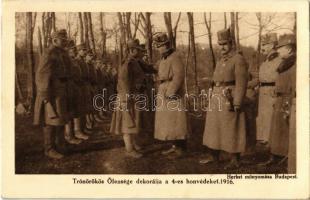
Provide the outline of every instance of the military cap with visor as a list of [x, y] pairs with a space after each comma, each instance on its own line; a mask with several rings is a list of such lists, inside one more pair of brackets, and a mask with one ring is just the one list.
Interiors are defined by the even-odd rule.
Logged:
[[51, 36], [52, 39], [57, 39], [68, 40], [67, 33], [68, 32], [64, 29], [60, 29], [60, 30], [53, 32]]
[[132, 39], [128, 41], [127, 44], [128, 48], [131, 49], [138, 49], [142, 51], [143, 51], [143, 49], [140, 45], [140, 41], [137, 39]]
[[224, 29], [217, 32], [218, 42], [219, 45], [223, 45], [228, 43], [232, 41], [231, 35], [230, 33], [230, 29], [228, 28], [229, 29]]
[[156, 47], [157, 48], [166, 44], [169, 43], [170, 40], [169, 39], [167, 34], [162, 32], [158, 32], [154, 34], [153, 38], [154, 44]]
[[295, 35], [291, 34], [285, 34], [281, 36], [280, 35], [279, 41], [277, 47], [278, 48], [279, 48], [286, 45], [296, 45], [296, 39]]

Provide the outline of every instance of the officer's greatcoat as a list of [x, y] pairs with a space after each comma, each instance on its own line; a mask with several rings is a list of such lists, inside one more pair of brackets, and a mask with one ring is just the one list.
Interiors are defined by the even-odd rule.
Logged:
[[129, 58], [119, 67], [118, 72], [117, 94], [117, 98], [115, 102], [115, 106], [114, 111], [112, 116], [112, 120], [110, 130], [111, 133], [120, 134], [136, 134], [140, 132], [140, 116], [141, 110], [138, 109], [143, 109], [143, 106], [141, 107], [138, 106], [136, 96], [143, 93], [142, 89], [143, 91], [144, 74], [136, 58]]
[[[41, 59], [40, 63], [36, 72], [36, 81], [37, 93], [34, 110], [34, 125], [42, 124], [58, 126], [64, 125], [68, 120], [68, 77], [68, 71], [71, 64], [69, 56], [67, 52], [63, 48], [52, 46], [45, 51]], [[48, 103], [44, 103], [44, 99], [48, 101]]]
[[[184, 66], [178, 54], [171, 49], [167, 54], [168, 55], [163, 56], [160, 62], [158, 69], [158, 75], [159, 85], [156, 100], [155, 127], [155, 131], [154, 135], [155, 139], [164, 140], [172, 140], [185, 139], [189, 131], [187, 120], [186, 109], [184, 97], [184, 83], [185, 71]], [[172, 96], [175, 95], [178, 97], [175, 99], [167, 99]]]
[[282, 156], [288, 156], [289, 134], [289, 117], [292, 101], [292, 93], [295, 92], [295, 82], [294, 77], [296, 73], [296, 67], [293, 62], [293, 64], [289, 63], [290, 59], [295, 59], [295, 57], [291, 57], [291, 58], [283, 62], [279, 65], [278, 70], [279, 74], [276, 83], [276, 95], [277, 95], [272, 119], [270, 141], [270, 149], [272, 154]]
[[[203, 144], [212, 149], [221, 150], [232, 153], [244, 152], [246, 143], [246, 132], [245, 115], [243, 110], [239, 113], [232, 111], [232, 105], [237, 105], [242, 106], [246, 91], [247, 85], [247, 78], [248, 74], [247, 69], [247, 65], [243, 57], [239, 53], [230, 52], [229, 54], [221, 58], [217, 63], [213, 76], [214, 86], [211, 94], [210, 102], [210, 106], [206, 115], [206, 120], [203, 140]], [[232, 98], [226, 93], [230, 90]]]
[[275, 102], [276, 98], [275, 97], [275, 82], [277, 78], [278, 74], [277, 69], [281, 61], [281, 59], [275, 51], [272, 51], [267, 57], [265, 61], [261, 65], [259, 69], [259, 79], [260, 83], [259, 94], [258, 110], [257, 123], [257, 140], [268, 141], [270, 136], [271, 118], [272, 120], [273, 109]]

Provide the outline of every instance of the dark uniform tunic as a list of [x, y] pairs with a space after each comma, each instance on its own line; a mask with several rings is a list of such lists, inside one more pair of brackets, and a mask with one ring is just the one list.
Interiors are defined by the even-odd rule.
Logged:
[[71, 86], [72, 87], [70, 92], [72, 92], [73, 93], [71, 101], [73, 108], [73, 117], [79, 117], [83, 114], [85, 114], [83, 109], [84, 105], [83, 96], [83, 91], [81, 88], [83, 87], [82, 72], [81, 67], [76, 59], [73, 59], [71, 60], [72, 64], [71, 72], [72, 76], [72, 80], [73, 82]]
[[[44, 53], [42, 57], [38, 68], [36, 72], [36, 79], [37, 95], [35, 103], [34, 112], [34, 125], [43, 124], [57, 126], [61, 126], [67, 123], [69, 117], [68, 114], [68, 85], [69, 71], [71, 64], [69, 56], [67, 52], [63, 49], [55, 46], [50, 46]], [[48, 100], [49, 103], [44, 103], [44, 100]]]
[[[240, 113], [232, 112], [232, 104], [242, 106], [246, 91], [247, 85], [247, 78], [248, 76], [247, 65], [242, 55], [232, 52], [229, 53], [229, 54], [221, 58], [217, 64], [213, 76], [214, 85], [210, 102], [210, 106], [206, 116], [206, 121], [203, 139], [203, 144], [212, 149], [221, 150], [231, 153], [243, 152], [245, 150], [246, 142], [246, 130], [245, 115], [242, 109]], [[228, 95], [224, 94], [227, 89], [231, 91], [232, 100]]]
[[[119, 67], [118, 72], [117, 95], [116, 107], [113, 113], [111, 125], [110, 130], [111, 133], [120, 134], [135, 134], [139, 133], [141, 124], [140, 123], [140, 115], [141, 111], [137, 109], [136, 98], [130, 98], [143, 93], [141, 86], [143, 85], [144, 79], [144, 74], [139, 64], [137, 59], [133, 58], [129, 58]], [[127, 96], [130, 95], [131, 97]]]
[[83, 95], [83, 113], [88, 114], [92, 112], [92, 107], [93, 109], [92, 103], [92, 99], [91, 94], [92, 96], [91, 89], [92, 91], [91, 85], [89, 79], [89, 72], [88, 67], [83, 58], [76, 58], [78, 64], [79, 64], [81, 71], [81, 78], [83, 83], [81, 88], [80, 88]]

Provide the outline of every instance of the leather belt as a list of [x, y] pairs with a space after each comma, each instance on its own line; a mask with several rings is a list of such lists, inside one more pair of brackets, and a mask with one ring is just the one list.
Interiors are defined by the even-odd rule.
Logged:
[[275, 82], [260, 82], [260, 86], [262, 87], [269, 86], [275, 86]]
[[235, 85], [235, 81], [229, 81], [225, 82], [214, 82], [214, 86], [217, 87], [227, 86], [231, 86]]

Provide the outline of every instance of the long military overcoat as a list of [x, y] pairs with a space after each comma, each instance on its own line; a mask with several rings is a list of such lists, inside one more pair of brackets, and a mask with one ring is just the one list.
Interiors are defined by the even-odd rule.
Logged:
[[275, 84], [278, 74], [277, 69], [281, 61], [281, 59], [275, 51], [272, 51], [267, 57], [265, 61], [261, 65], [259, 69], [259, 80], [261, 85], [259, 89], [258, 115], [257, 118], [257, 140], [269, 141], [270, 133], [271, 121], [273, 113], [273, 108], [276, 100], [275, 93], [275, 85], [263, 85], [269, 82]]
[[76, 59], [71, 59], [72, 65], [71, 72], [72, 80], [70, 83], [71, 88], [69, 89], [69, 93], [73, 94], [71, 95], [70, 96], [70, 102], [71, 106], [73, 109], [73, 117], [79, 117], [86, 113], [84, 113], [84, 106], [85, 105], [84, 96], [83, 90], [81, 88], [83, 87], [82, 72], [81, 67]]
[[289, 118], [292, 101], [292, 94], [295, 90], [294, 74], [296, 74], [296, 66], [283, 61], [279, 66], [278, 70], [279, 74], [276, 83], [276, 92], [277, 96], [275, 104], [274, 109], [272, 120], [270, 140], [270, 149], [272, 154], [282, 156], [288, 156], [289, 136]]
[[[156, 98], [155, 126], [154, 139], [165, 140], [172, 140], [185, 139], [189, 131], [189, 127], [187, 121], [187, 117], [185, 101], [184, 85], [185, 69], [180, 57], [177, 52], [171, 52], [171, 54], [163, 57], [160, 62], [158, 69], [158, 78], [159, 82], [158, 92]], [[175, 99], [168, 99], [175, 94], [178, 97]]]
[[68, 120], [68, 78], [68, 71], [70, 67], [71, 62], [68, 53], [63, 49], [58, 47], [52, 46], [46, 50], [41, 58], [40, 63], [36, 72], [36, 84], [37, 94], [35, 102], [34, 113], [34, 124], [36, 125], [40, 124], [47, 125], [60, 126], [65, 124]]
[[[206, 116], [206, 120], [203, 140], [203, 144], [212, 149], [221, 150], [232, 153], [236, 153], [245, 151], [246, 141], [246, 132], [245, 115], [243, 109], [239, 112], [231, 111], [231, 104], [235, 105], [242, 106], [246, 91], [247, 85], [247, 78], [248, 74], [247, 69], [247, 65], [242, 55], [231, 51], [229, 54], [221, 58], [217, 63], [213, 76], [213, 80], [215, 84], [219, 82], [221, 83], [226, 82], [235, 83], [228, 86], [214, 86], [211, 94], [210, 103]], [[231, 92], [232, 100], [226, 92], [228, 88]]]
[[110, 130], [111, 133], [120, 134], [138, 134], [141, 128], [140, 119], [140, 115], [142, 107], [138, 106], [136, 97], [143, 93], [144, 74], [139, 64], [137, 59], [133, 58], [129, 58], [118, 68], [117, 96], [117, 99], [114, 101], [115, 105], [114, 111], [112, 116], [112, 120]]
[[88, 114], [92, 112], [93, 110], [92, 93], [92, 89], [89, 77], [89, 72], [88, 67], [84, 60], [84, 58], [78, 57], [76, 60], [80, 67], [82, 76], [81, 75], [82, 81], [83, 84], [82, 84], [80, 89], [83, 95], [83, 113]]

